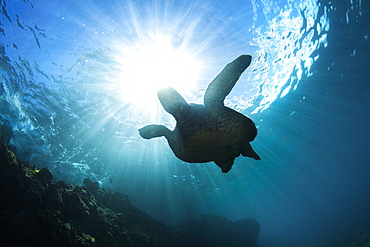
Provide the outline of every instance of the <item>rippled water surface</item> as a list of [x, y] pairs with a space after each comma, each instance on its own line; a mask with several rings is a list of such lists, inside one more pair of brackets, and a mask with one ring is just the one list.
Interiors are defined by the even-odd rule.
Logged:
[[[366, 155], [369, 150], [369, 69], [370, 41], [369, 4], [361, 0], [339, 1], [288, 0], [178, 1], [10, 1], [2, 0], [1, 5], [0, 34], [0, 76], [0, 124], [12, 127], [11, 144], [20, 158], [51, 169], [55, 178], [78, 184], [86, 177], [97, 180], [105, 187], [127, 193], [135, 205], [167, 224], [175, 224], [184, 219], [204, 213], [224, 216], [233, 220], [248, 217], [256, 218], [261, 224], [261, 246], [311, 246], [324, 243], [326, 237], [345, 236], [368, 225], [369, 192], [367, 194], [370, 160]], [[202, 103], [206, 87], [225, 65], [241, 54], [251, 54], [254, 60], [226, 99], [226, 105], [247, 115], [256, 123], [259, 133], [252, 145], [262, 158], [261, 162], [239, 157], [228, 174], [223, 174], [214, 163], [188, 164], [176, 159], [164, 139], [143, 140], [136, 129], [148, 124], [164, 124], [173, 128], [175, 124], [174, 119], [162, 109], [157, 98], [157, 89], [169, 85], [178, 90], [188, 102]], [[339, 224], [341, 216], [348, 223]]]

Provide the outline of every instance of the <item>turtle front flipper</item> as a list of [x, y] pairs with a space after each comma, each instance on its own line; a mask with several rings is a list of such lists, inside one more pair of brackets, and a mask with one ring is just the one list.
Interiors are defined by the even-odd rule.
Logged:
[[204, 104], [206, 108], [211, 109], [220, 109], [220, 107], [224, 106], [223, 102], [225, 98], [231, 91], [243, 72], [247, 69], [251, 62], [252, 57], [249, 55], [241, 55], [233, 61], [225, 66], [225, 67], [216, 77], [209, 85], [206, 91], [204, 98]]
[[181, 115], [184, 111], [184, 110], [189, 108], [189, 105], [185, 100], [176, 90], [171, 87], [165, 87], [167, 88], [160, 89], [158, 92], [158, 97], [164, 109], [169, 113], [174, 116], [176, 120], [181, 117]]
[[169, 129], [162, 125], [149, 125], [139, 129], [139, 133], [142, 138], [146, 139], [150, 139], [158, 137], [164, 136], [168, 139], [172, 132]]

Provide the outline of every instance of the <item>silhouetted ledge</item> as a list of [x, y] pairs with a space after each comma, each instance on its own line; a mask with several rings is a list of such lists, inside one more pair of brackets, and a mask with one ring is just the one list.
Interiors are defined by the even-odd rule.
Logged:
[[99, 187], [98, 183], [87, 179], [83, 180], [84, 186], [72, 185], [62, 181], [51, 182], [53, 175], [49, 169], [45, 168], [38, 170], [33, 166], [26, 162], [19, 161], [12, 151], [7, 147], [5, 140], [0, 139], [0, 247], [17, 246], [52, 246], [56, 247], [81, 246], [159, 246], [192, 247], [203, 246], [256, 247], [260, 228], [257, 221], [250, 219], [240, 220], [232, 222], [222, 217], [204, 215], [199, 219], [187, 220], [181, 223], [176, 227], [170, 227], [154, 219], [147, 214], [132, 205], [127, 195], [117, 192], [108, 191]]
[[260, 230], [260, 226], [258, 222], [252, 219], [246, 219], [234, 221], [230, 221], [223, 217], [208, 215], [201, 215], [200, 219], [190, 219], [182, 222], [176, 227], [177, 235], [182, 241], [182, 245], [177, 246], [187, 246], [198, 247], [209, 246], [224, 247], [228, 246], [239, 247], [256, 247], [258, 246], [257, 242]]

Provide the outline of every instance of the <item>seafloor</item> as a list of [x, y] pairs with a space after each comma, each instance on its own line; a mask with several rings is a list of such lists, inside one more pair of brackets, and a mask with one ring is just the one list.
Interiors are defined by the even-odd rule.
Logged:
[[36, 166], [19, 160], [9, 148], [4, 140], [0, 138], [0, 246], [4, 247], [11, 246], [52, 246], [57, 247], [78, 246], [157, 246], [192, 247], [203, 246], [256, 247], [260, 230], [259, 223], [252, 219], [230, 221], [223, 217], [204, 215], [198, 219], [189, 219], [174, 227], [167, 226], [132, 205], [127, 195], [100, 188], [98, 182], [86, 179], [82, 181], [84, 185], [74, 185], [61, 181], [53, 181], [53, 174], [47, 167], [37, 171]]
[[[36, 165], [32, 165], [27, 162], [20, 161], [7, 145], [5, 140], [0, 139], [0, 247], [22, 246], [26, 247], [61, 246], [65, 247], [96, 246], [112, 247], [117, 246], [138, 246], [205, 247], [209, 246], [216, 247], [258, 247], [258, 239], [260, 231], [260, 224], [255, 220], [247, 218], [242, 220], [230, 221], [223, 217], [208, 215], [203, 215], [198, 219], [190, 219], [182, 222], [175, 227], [165, 225], [132, 205], [127, 195], [118, 192], [110, 191], [100, 188], [98, 182], [87, 179], [82, 180], [83, 185], [74, 185], [61, 181], [54, 181], [52, 173], [48, 168], [36, 169]], [[359, 247], [370, 247], [370, 230], [360, 232], [351, 238], [354, 242], [344, 241], [344, 237], [339, 235], [336, 239], [323, 239], [321, 246], [328, 247], [334, 246]], [[309, 242], [299, 246], [311, 246]]]

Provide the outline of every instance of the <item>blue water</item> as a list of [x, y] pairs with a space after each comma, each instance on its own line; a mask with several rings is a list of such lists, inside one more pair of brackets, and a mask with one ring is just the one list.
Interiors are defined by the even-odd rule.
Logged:
[[[186, 218], [207, 214], [225, 216], [232, 220], [250, 217], [261, 223], [260, 246], [327, 246], [328, 240], [344, 239], [370, 227], [370, 159], [369, 155], [370, 123], [370, 39], [369, 2], [360, 0], [338, 1], [287, 0], [179, 1], [169, 0], [139, 1], [11, 1], [1, 0], [0, 36], [1, 76], [0, 124], [11, 126], [13, 134], [9, 142], [20, 158], [51, 169], [55, 178], [78, 184], [85, 178], [97, 179], [103, 187], [128, 194], [134, 205], [167, 224], [173, 225]], [[252, 54], [253, 62], [227, 98], [226, 104], [248, 116], [256, 123], [259, 133], [252, 145], [263, 160], [259, 161], [241, 157], [237, 158], [232, 170], [224, 175], [214, 163], [190, 164], [182, 162], [175, 157], [164, 139], [143, 140], [138, 134], [137, 129], [148, 124], [161, 123], [174, 128], [175, 121], [161, 107], [156, 97], [157, 88], [166, 85], [174, 86], [189, 102], [201, 103], [207, 85], [225, 65], [241, 54]]]

